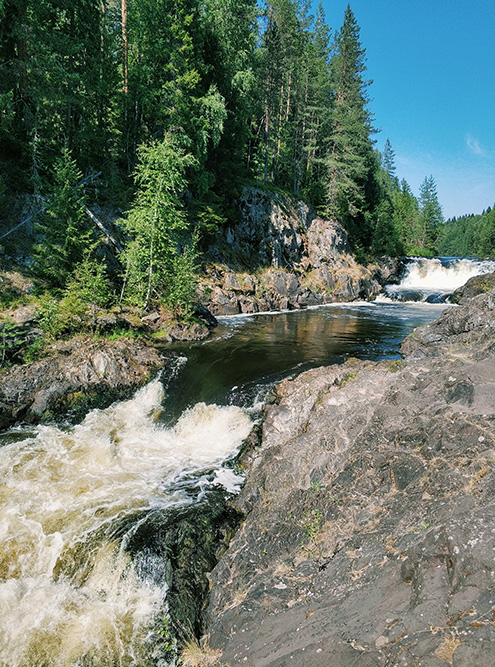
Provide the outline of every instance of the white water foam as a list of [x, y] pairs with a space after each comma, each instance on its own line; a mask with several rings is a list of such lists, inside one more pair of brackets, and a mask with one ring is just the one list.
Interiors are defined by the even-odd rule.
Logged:
[[411, 258], [406, 268], [405, 275], [399, 285], [389, 285], [384, 288], [385, 294], [377, 296], [377, 301], [397, 300], [397, 299], [414, 301], [423, 300], [436, 296], [444, 298], [466, 283], [470, 278], [495, 271], [495, 260], [480, 260], [464, 258]]
[[111, 536], [113, 524], [133, 515], [190, 501], [183, 492], [174, 488], [173, 481], [182, 475], [219, 467], [213, 483], [223, 484], [228, 491], [238, 491], [241, 480], [232, 473], [222, 470], [222, 463], [236, 452], [252, 427], [252, 422], [246, 411], [236, 407], [199, 404], [185, 412], [173, 428], [166, 428], [157, 422], [163, 395], [162, 383], [154, 381], [139, 391], [134, 398], [108, 408], [91, 412], [81, 424], [67, 431], [51, 426], [40, 426], [31, 437], [0, 447], [0, 640], [0, 665], [12, 667], [56, 666], [95, 665], [150, 665], [146, 646], [156, 614], [161, 611], [165, 592], [156, 585], [138, 578], [129, 557]]
[[461, 258], [443, 262], [438, 258], [416, 258], [408, 265], [406, 274], [399, 287], [406, 289], [428, 289], [442, 291], [453, 291], [466, 283], [472, 277], [495, 271], [495, 260], [477, 260]]

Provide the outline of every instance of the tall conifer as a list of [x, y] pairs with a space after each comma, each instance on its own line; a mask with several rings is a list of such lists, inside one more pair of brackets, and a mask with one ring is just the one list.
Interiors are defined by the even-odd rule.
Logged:
[[420, 187], [419, 205], [421, 229], [421, 241], [424, 248], [433, 250], [435, 245], [439, 226], [443, 221], [442, 209], [438, 200], [436, 185], [434, 178], [431, 174], [430, 176], [425, 178]]
[[328, 175], [327, 201], [330, 212], [344, 218], [355, 244], [368, 247], [370, 240], [371, 226], [365, 215], [370, 205], [367, 196], [367, 187], [376, 163], [373, 152], [373, 144], [370, 137], [373, 130], [371, 114], [367, 108], [368, 101], [367, 88], [371, 82], [365, 79], [365, 51], [359, 40], [359, 27], [349, 5], [346, 10], [342, 27], [336, 36], [331, 66], [332, 80], [334, 91], [332, 103], [332, 126], [329, 151], [327, 161]]

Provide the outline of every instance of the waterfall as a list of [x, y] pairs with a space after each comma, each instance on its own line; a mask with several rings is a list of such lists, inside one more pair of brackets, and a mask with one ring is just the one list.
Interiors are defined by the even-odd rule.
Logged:
[[472, 277], [495, 271], [495, 260], [483, 260], [463, 258], [419, 258], [410, 258], [406, 265], [402, 279], [399, 285], [388, 285], [384, 290], [385, 296], [393, 300], [404, 301], [422, 301], [439, 302], [443, 301], [458, 288], [463, 285]]
[[166, 585], [156, 576], [154, 563], [138, 568], [126, 546], [137, 525], [151, 514], [195, 503], [208, 487], [223, 485], [228, 492], [238, 490], [241, 479], [224, 463], [235, 454], [253, 426], [247, 411], [234, 406], [222, 407], [200, 403], [185, 411], [174, 427], [165, 427], [159, 420], [163, 391], [162, 383], [157, 379], [136, 393], [133, 399], [88, 414], [81, 424], [67, 429], [44, 425], [28, 431], [19, 427], [4, 434], [0, 453], [0, 663], [4, 667], [49, 667], [131, 665], [142, 667], [157, 664], [153, 629], [166, 608]]

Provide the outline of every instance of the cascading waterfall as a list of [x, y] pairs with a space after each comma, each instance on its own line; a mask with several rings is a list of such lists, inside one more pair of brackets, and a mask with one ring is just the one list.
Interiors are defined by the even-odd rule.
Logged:
[[440, 302], [464, 284], [472, 277], [495, 271], [495, 260], [482, 260], [462, 258], [420, 258], [416, 257], [409, 260], [405, 268], [405, 272], [399, 285], [389, 285], [383, 290], [386, 296], [393, 300], [406, 301], [425, 301]]
[[150, 513], [192, 503], [209, 485], [224, 485], [228, 491], [235, 491], [241, 480], [223, 463], [235, 454], [253, 426], [247, 411], [234, 406], [221, 407], [200, 403], [185, 412], [173, 428], [164, 427], [158, 420], [164, 389], [157, 379], [136, 393], [135, 398], [89, 414], [81, 424], [66, 430], [51, 426], [41, 426], [28, 433], [20, 429], [8, 432], [0, 451], [0, 665], [7, 667], [57, 667], [121, 665], [153, 665], [153, 628], [158, 615], [163, 614], [166, 591], [164, 586], [138, 572], [126, 548], [127, 534]]

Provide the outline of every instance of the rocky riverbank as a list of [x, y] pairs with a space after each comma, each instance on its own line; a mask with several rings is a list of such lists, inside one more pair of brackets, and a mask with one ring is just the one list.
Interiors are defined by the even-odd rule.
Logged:
[[211, 647], [222, 652], [219, 664], [258, 667], [333, 667], [395, 665], [430, 667], [488, 665], [493, 663], [495, 614], [495, 352], [495, 291], [483, 280], [476, 296], [447, 311], [435, 322], [417, 331], [402, 344], [404, 359], [377, 363], [349, 360], [346, 364], [312, 370], [278, 386], [274, 404], [267, 407], [261, 446], [246, 457], [247, 481], [235, 504], [247, 517], [211, 576], [212, 586], [207, 613], [207, 630]]
[[92, 407], [102, 407], [119, 398], [125, 397], [145, 382], [164, 365], [165, 360], [157, 350], [138, 341], [124, 338], [114, 341], [95, 342], [84, 338], [76, 337], [70, 341], [57, 344], [51, 354], [38, 361], [6, 369], [0, 372], [0, 428], [5, 428], [19, 421], [37, 422], [58, 416], [81, 417]]
[[199, 301], [216, 315], [257, 312], [301, 308], [312, 305], [372, 298], [398, 269], [398, 262], [392, 262], [363, 266], [357, 262], [348, 243], [346, 234], [341, 225], [334, 220], [320, 218], [306, 205], [282, 195], [253, 188], [246, 188], [239, 200], [240, 220], [236, 225], [229, 226], [218, 236], [210, 247], [199, 287]]
[[[83, 322], [71, 321], [81, 316], [57, 312], [45, 317], [52, 327], [58, 325], [58, 338], [67, 337], [70, 330], [92, 331], [108, 337], [117, 332], [139, 332], [143, 341], [127, 339], [95, 343], [91, 338], [79, 336], [45, 350], [46, 359], [0, 370], [0, 428], [5, 428], [20, 420], [33, 422], [67, 414], [83, 416], [85, 410], [121, 397], [147, 380], [163, 362], [153, 345], [180, 340], [198, 340], [207, 336], [216, 323], [214, 315], [304, 308], [312, 305], [369, 298], [376, 295], [384, 283], [393, 280], [400, 270], [400, 260], [390, 260], [364, 267], [357, 263], [342, 227], [336, 221], [320, 219], [307, 205], [283, 195], [247, 187], [238, 201], [240, 221], [223, 230], [209, 249], [199, 283], [194, 322], [176, 323], [162, 307], [143, 316], [130, 308], [107, 311], [95, 307]], [[40, 330], [36, 306], [30, 302], [31, 281], [12, 270], [0, 276], [1, 285], [5, 294], [23, 303], [19, 307], [6, 309], [0, 316], [2, 362], [19, 363], [29, 346], [45, 339], [44, 332]]]

